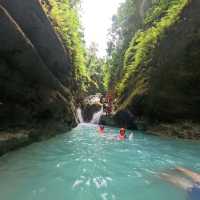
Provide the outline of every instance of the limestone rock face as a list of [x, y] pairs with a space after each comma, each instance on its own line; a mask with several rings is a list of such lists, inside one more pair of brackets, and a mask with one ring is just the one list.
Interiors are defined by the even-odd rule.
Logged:
[[113, 116], [114, 120], [119, 127], [120, 127], [131, 129], [135, 129], [136, 131], [137, 127], [135, 123], [135, 117], [132, 113], [127, 110], [121, 110], [123, 111], [119, 111]]
[[[72, 73], [72, 65], [66, 51], [63, 46], [40, 5], [39, 1], [35, 0], [0, 0], [0, 136], [2, 131], [18, 128], [40, 130], [35, 132], [33, 138], [30, 131], [28, 131], [29, 136], [34, 139], [47, 136], [50, 129], [52, 134], [61, 131], [67, 130], [76, 125], [74, 104], [71, 87], [73, 87], [71, 80], [73, 80]], [[7, 148], [12, 150], [12, 147]], [[40, 131], [44, 129], [45, 131]]]
[[121, 98], [119, 105], [123, 105], [120, 110], [128, 109], [137, 116], [144, 116], [150, 119], [164, 121], [189, 120], [199, 121], [200, 117], [200, 111], [199, 107], [200, 103], [200, 50], [200, 11], [199, 13], [200, 5], [200, 1], [195, 0], [190, 2], [188, 6], [183, 11], [178, 21], [168, 29], [166, 33], [161, 38], [152, 54], [151, 58], [147, 64], [139, 68], [138, 73], [134, 75], [128, 84], [128, 88]]
[[38, 0], [12, 0], [14, 1], [6, 0], [0, 0], [0, 4], [6, 9], [32, 43], [36, 49], [41, 58], [48, 68], [62, 83], [68, 83], [69, 77], [71, 74], [72, 66], [69, 58], [67, 53], [47, 17], [43, 11], [41, 6]]
[[136, 124], [135, 117], [132, 113], [127, 110], [121, 110], [123, 111], [118, 111], [118, 112], [112, 115], [102, 115], [101, 119], [100, 120], [100, 124], [111, 126], [119, 127], [120, 128], [124, 128], [128, 129], [137, 130], [137, 126]]
[[101, 105], [99, 104], [84, 104], [82, 107], [82, 115], [85, 122], [89, 122], [91, 121], [94, 114], [95, 113], [99, 111], [100, 111], [101, 107]]

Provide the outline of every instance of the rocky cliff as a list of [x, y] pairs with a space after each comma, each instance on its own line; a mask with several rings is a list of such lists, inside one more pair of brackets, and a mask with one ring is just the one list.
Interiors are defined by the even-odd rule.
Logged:
[[[20, 142], [16, 142], [22, 134], [23, 144], [53, 134], [59, 131], [67, 130], [76, 124], [75, 115], [75, 111], [72, 93], [73, 82], [72, 69], [73, 66], [69, 57], [58, 36], [54, 30], [49, 20], [45, 14], [38, 0], [0, 0], [0, 131], [0, 148], [2, 145], [5, 147], [0, 149], [0, 154], [19, 145]], [[9, 138], [13, 138], [15, 145], [5, 145], [5, 144]], [[15, 133], [19, 134], [15, 138]]]
[[[194, 121], [199, 123], [200, 115], [200, 111], [199, 107], [200, 101], [200, 67], [200, 49], [199, 51], [200, 43], [200, 1], [196, 0], [192, 0], [190, 1], [185, 1], [185, 5], [173, 16], [176, 19], [170, 19], [170, 16], [161, 16], [158, 22], [148, 25], [143, 33], [131, 43], [126, 56], [125, 64], [133, 69], [126, 81], [126, 86], [121, 91], [118, 104], [120, 105], [119, 110], [127, 109], [136, 115], [138, 118], [143, 117], [151, 121], [170, 122], [168, 123], [186, 120]], [[177, 7], [173, 7], [171, 16], [174, 14]], [[142, 48], [144, 54], [139, 54]], [[141, 39], [147, 40], [144, 43]], [[139, 60], [143, 55], [143, 60]], [[174, 22], [170, 24], [170, 20]]]

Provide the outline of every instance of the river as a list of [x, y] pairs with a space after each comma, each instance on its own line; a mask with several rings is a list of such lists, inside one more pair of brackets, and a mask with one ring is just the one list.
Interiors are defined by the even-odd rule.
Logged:
[[5, 200], [170, 200], [182, 200], [186, 199], [186, 193], [164, 182], [159, 178], [159, 174], [165, 170], [173, 168], [178, 165], [190, 168], [194, 170], [200, 171], [200, 147], [199, 142], [160, 138], [152, 135], [148, 135], [141, 132], [135, 132], [133, 140], [119, 141], [111, 139], [118, 132], [118, 128], [105, 127], [106, 137], [102, 137], [98, 134], [96, 125], [88, 124], [81, 124], [70, 132], [53, 138], [47, 141], [40, 142], [7, 154], [0, 158], [0, 199]]

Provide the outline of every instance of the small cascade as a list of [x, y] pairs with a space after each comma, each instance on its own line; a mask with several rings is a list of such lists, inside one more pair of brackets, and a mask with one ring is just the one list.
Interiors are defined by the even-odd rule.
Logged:
[[103, 114], [103, 107], [101, 107], [101, 110], [95, 113], [94, 114], [92, 120], [91, 119], [90, 123], [95, 124], [99, 124], [100, 119]]
[[81, 108], [79, 108], [78, 107], [77, 112], [78, 119], [80, 123], [84, 123], [84, 121], [82, 115]]

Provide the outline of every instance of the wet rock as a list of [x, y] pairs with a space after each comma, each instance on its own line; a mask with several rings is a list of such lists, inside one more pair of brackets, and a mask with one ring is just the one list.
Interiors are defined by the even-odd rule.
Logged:
[[[0, 78], [0, 138], [3, 138], [0, 143], [0, 152], [4, 153], [9, 150], [17, 148], [24, 145], [68, 130], [76, 125], [75, 116], [75, 110], [71, 87], [74, 80], [71, 75], [72, 67], [67, 54], [52, 26], [42, 9], [38, 1], [30, 1], [20, 0], [10, 1], [0, 0]], [[30, 131], [30, 133], [19, 132], [15, 130], [17, 129]], [[5, 137], [4, 131], [7, 131], [9, 137]]]
[[28, 134], [24, 133], [7, 133], [3, 132], [5, 133], [0, 133], [0, 155], [1, 155], [11, 150], [13, 150], [19, 147], [21, 147], [30, 143], [29, 137]]
[[69, 84], [69, 77], [73, 75], [71, 73], [72, 69], [72, 65], [68, 54], [61, 42], [58, 35], [56, 33], [48, 18], [43, 11], [43, 10], [38, 0], [33, 0], [29, 1], [25, 0], [13, 0], [15, 1], [0, 0], [0, 4], [5, 8], [10, 15], [15, 21], [27, 37], [37, 50], [37, 51], [44, 63], [47, 67], [54, 75], [58, 79], [64, 84]]
[[89, 122], [91, 121], [94, 114], [94, 113], [99, 112], [102, 107], [102, 103], [101, 105], [100, 100], [101, 94], [95, 94], [97, 95], [92, 95], [85, 97], [82, 103], [79, 104], [81, 104], [82, 116], [85, 122]]
[[118, 126], [130, 129], [137, 129], [137, 127], [135, 123], [135, 117], [130, 111], [126, 110], [122, 110], [120, 111], [119, 111], [113, 116], [114, 120], [118, 125]]
[[91, 121], [94, 114], [95, 113], [99, 111], [100, 111], [101, 107], [101, 104], [96, 103], [92, 104], [89, 104], [87, 103], [83, 105], [82, 108], [82, 115], [85, 122], [89, 122]]
[[117, 125], [113, 118], [113, 115], [102, 115], [100, 119], [100, 124], [110, 126], [116, 126], [117, 128]]
[[196, 123], [188, 121], [183, 122], [181, 121], [177, 121], [179, 122], [171, 123], [165, 123], [149, 124], [149, 126], [147, 128], [149, 132], [162, 137], [169, 137], [185, 139], [195, 140], [199, 140], [200, 138], [200, 127], [199, 123]]
[[127, 110], [121, 110], [123, 111], [118, 111], [118, 112], [112, 115], [103, 115], [100, 120], [100, 124], [111, 126], [120, 127], [120, 128], [123, 127], [129, 129], [137, 130], [137, 127], [134, 115]]
[[174, 122], [177, 120], [188, 120], [199, 121], [200, 117], [200, 111], [199, 107], [200, 101], [199, 95], [200, 87], [200, 52], [199, 48], [200, 44], [200, 39], [199, 35], [200, 29], [200, 14], [199, 10], [200, 6], [200, 1], [189, 1], [186, 7], [183, 9], [179, 20], [168, 28], [159, 40], [150, 54], [148, 59], [140, 64], [137, 69], [128, 82], [127, 87], [119, 99], [120, 110], [128, 109], [133, 113], [140, 117], [145, 117], [151, 120], [157, 121], [156, 120], [168, 122]]

